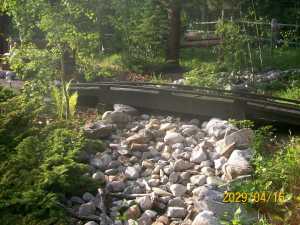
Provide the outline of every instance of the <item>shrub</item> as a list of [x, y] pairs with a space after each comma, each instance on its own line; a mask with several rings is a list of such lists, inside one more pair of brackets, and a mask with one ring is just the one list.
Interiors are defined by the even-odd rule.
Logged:
[[[86, 141], [79, 130], [72, 121], [67, 121], [53, 122], [48, 124], [43, 121], [43, 117], [47, 116], [44, 112], [43, 95], [38, 95], [39, 92], [35, 91], [28, 93], [27, 87], [22, 94], [9, 99], [5, 102], [0, 103], [0, 107], [6, 109], [0, 112], [0, 224], [30, 224], [34, 225], [41, 224], [69, 224], [68, 219], [62, 209], [58, 207], [58, 202], [61, 202], [67, 196], [80, 194], [86, 191], [96, 191], [96, 183], [88, 177], [83, 175], [88, 171], [88, 167], [84, 164], [77, 162], [78, 155], [83, 151]], [[29, 88], [37, 89], [31, 86]]]
[[212, 64], [202, 64], [202, 65], [184, 74], [185, 79], [187, 80], [188, 84], [193, 85], [204, 87], [219, 87], [222, 85], [219, 81], [218, 77], [217, 76], [217, 69], [216, 65]]

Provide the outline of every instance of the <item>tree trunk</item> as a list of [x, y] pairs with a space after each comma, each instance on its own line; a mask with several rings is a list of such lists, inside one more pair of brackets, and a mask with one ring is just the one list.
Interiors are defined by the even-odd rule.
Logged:
[[167, 57], [167, 61], [174, 64], [178, 65], [179, 63], [180, 49], [180, 45], [181, 25], [181, 5], [180, 1], [173, 1], [169, 9], [169, 15], [170, 27], [168, 40]]

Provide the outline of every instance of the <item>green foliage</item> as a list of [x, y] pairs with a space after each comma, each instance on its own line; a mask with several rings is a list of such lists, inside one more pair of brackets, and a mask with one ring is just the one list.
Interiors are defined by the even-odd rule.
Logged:
[[0, 86], [0, 103], [3, 102], [4, 102], [11, 98], [15, 96], [15, 94], [13, 90]]
[[213, 64], [202, 64], [202, 65], [184, 74], [185, 79], [187, 80], [188, 84], [193, 85], [205, 87], [219, 87], [223, 85], [220, 81], [218, 77], [217, 71], [217, 67]]
[[300, 100], [300, 87], [292, 87], [287, 89], [284, 91], [282, 91], [278, 93], [277, 92], [278, 96], [289, 99]]
[[272, 140], [274, 136], [269, 127], [265, 127], [255, 132], [255, 139], [253, 143], [253, 149], [255, 150], [255, 154], [252, 163], [255, 170], [254, 171], [253, 179], [242, 182], [235, 183], [233, 186], [233, 190], [250, 193], [251, 192], [264, 192], [268, 193], [283, 192], [283, 201], [274, 201], [274, 196], [270, 201], [262, 202], [249, 202], [249, 204], [253, 205], [270, 219], [272, 223], [288, 224], [299, 219], [297, 211], [300, 205], [299, 192], [298, 188], [300, 183], [300, 179], [297, 178], [300, 171], [300, 163], [299, 159], [300, 153], [300, 144], [299, 139], [291, 139], [289, 143], [285, 146], [278, 145]]
[[248, 51], [246, 50], [247, 46], [248, 39], [243, 33], [241, 27], [235, 23], [231, 22], [225, 22], [220, 20], [216, 27], [216, 35], [222, 38], [222, 43], [218, 47], [218, 51], [221, 55], [222, 62], [226, 68], [235, 73], [242, 70], [244, 68], [250, 67], [248, 63], [249, 62], [248, 55]]
[[[53, 85], [51, 89], [51, 94], [54, 105], [55, 106], [54, 111], [56, 114], [58, 119], [69, 119], [74, 118], [74, 116], [76, 112], [77, 101], [78, 97], [78, 93], [74, 92], [70, 97], [70, 91], [69, 91], [72, 80], [66, 84], [62, 83], [61, 87], [57, 87]], [[66, 94], [65, 92], [64, 90], [66, 90]]]
[[115, 21], [115, 25], [121, 34], [123, 59], [126, 65], [131, 66], [131, 69], [140, 70], [145, 64], [152, 63], [157, 63], [157, 57], [163, 55], [165, 48], [161, 47], [166, 45], [166, 35], [168, 31], [168, 21], [166, 9], [161, 1], [149, 0], [127, 0], [126, 4], [114, 1], [116, 12], [118, 16], [118, 20]]
[[251, 129], [254, 128], [254, 122], [250, 120], [241, 120], [229, 119], [229, 123], [230, 123], [238, 128], [238, 129], [249, 128]]
[[26, 84], [21, 95], [16, 96], [0, 103], [1, 110], [0, 117], [0, 223], [4, 225], [13, 224], [30, 224], [34, 225], [59, 224], [69, 224], [68, 218], [58, 204], [66, 196], [81, 194], [86, 191], [96, 191], [96, 183], [89, 177], [82, 175], [89, 171], [87, 165], [79, 163], [78, 159], [85, 147], [86, 142], [82, 134], [74, 124], [70, 122], [53, 122], [49, 124], [45, 122], [45, 116], [44, 97], [45, 93], [42, 87]]

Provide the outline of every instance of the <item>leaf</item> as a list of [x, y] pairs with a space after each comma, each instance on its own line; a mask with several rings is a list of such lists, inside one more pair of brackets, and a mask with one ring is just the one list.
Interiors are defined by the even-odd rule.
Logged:
[[72, 94], [69, 100], [69, 104], [70, 114], [71, 117], [75, 117], [74, 116], [76, 112], [76, 108], [78, 99], [78, 92], [76, 92]]

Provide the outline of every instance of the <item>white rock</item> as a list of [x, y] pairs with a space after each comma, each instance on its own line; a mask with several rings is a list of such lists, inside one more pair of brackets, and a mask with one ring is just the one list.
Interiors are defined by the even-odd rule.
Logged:
[[140, 171], [135, 167], [127, 167], [125, 171], [126, 178], [127, 176], [128, 178], [129, 179], [135, 179], [139, 178]]
[[179, 172], [184, 171], [190, 169], [195, 165], [191, 163], [182, 159], [179, 159], [175, 161], [174, 166], [174, 171]]
[[167, 216], [173, 218], [184, 218], [186, 216], [187, 212], [188, 211], [184, 208], [178, 207], [168, 207], [167, 212]]
[[205, 129], [209, 135], [209, 136], [213, 136], [217, 138], [217, 139], [221, 139], [222, 138], [227, 134], [227, 135], [233, 132], [238, 130], [237, 128], [232, 125], [227, 121], [214, 118], [207, 122], [209, 123], [203, 124]]
[[173, 145], [177, 143], [181, 143], [184, 142], [184, 138], [181, 134], [174, 132], [169, 132], [169, 134], [168, 132], [164, 138], [164, 142], [167, 144], [172, 146]]
[[247, 150], [234, 150], [231, 155], [227, 162], [223, 165], [222, 170], [226, 177], [226, 179], [230, 180], [236, 177], [241, 175], [245, 175], [249, 174], [252, 170], [252, 168], [250, 162], [252, 155], [251, 149]]
[[148, 195], [137, 199], [137, 202], [142, 210], [144, 211], [152, 208], [153, 204], [153, 200], [152, 200], [151, 196]]
[[114, 104], [113, 108], [115, 109], [113, 110], [120, 112], [124, 112], [128, 114], [128, 115], [132, 115], [133, 116], [138, 114], [138, 110], [131, 106], [120, 104]]
[[84, 224], [85, 225], [97, 225], [99, 224], [93, 221], [90, 221]]
[[192, 154], [191, 155], [190, 161], [194, 163], [200, 163], [205, 160], [207, 159], [207, 157], [206, 152], [201, 149], [197, 149], [199, 150], [193, 150]]
[[176, 197], [178, 197], [183, 196], [186, 192], [187, 190], [186, 186], [184, 186], [180, 184], [173, 184], [170, 186], [170, 190], [172, 194]]
[[214, 176], [208, 176], [206, 182], [207, 184], [212, 185], [219, 186], [224, 184], [225, 183], [220, 177]]
[[231, 152], [234, 148], [240, 148], [238, 149], [244, 148], [248, 148], [250, 145], [252, 141], [254, 136], [254, 132], [250, 129], [242, 129], [240, 130], [235, 132], [225, 137], [221, 140], [217, 142], [217, 147], [216, 149], [217, 151], [220, 155], [229, 156]]
[[95, 172], [92, 176], [93, 179], [100, 182], [105, 182], [105, 177], [104, 173], [100, 172], [102, 171], [99, 171]]
[[190, 178], [191, 183], [195, 185], [200, 186], [204, 185], [206, 182], [206, 176], [204, 175], [195, 175]]
[[195, 218], [192, 223], [192, 225], [221, 225], [221, 222], [220, 224], [219, 219], [214, 216], [213, 212], [204, 210], [206, 211], [204, 211], [200, 212]]
[[179, 197], [175, 197], [177, 198], [170, 199], [168, 203], [168, 207], [179, 207], [184, 208], [186, 207], [185, 203], [183, 199]]
[[221, 157], [218, 159], [214, 160], [215, 169], [219, 170], [219, 169], [223, 168], [222, 167], [226, 162], [227, 161], [225, 157]]
[[131, 121], [131, 116], [128, 114], [124, 112], [120, 111], [108, 111], [103, 114], [102, 119], [103, 120], [107, 122], [109, 122], [119, 124], [127, 123]]

